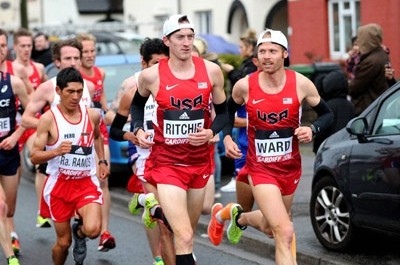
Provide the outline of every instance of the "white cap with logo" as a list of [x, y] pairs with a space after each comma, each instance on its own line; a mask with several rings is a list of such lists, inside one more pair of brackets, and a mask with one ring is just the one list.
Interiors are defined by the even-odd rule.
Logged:
[[173, 15], [168, 18], [164, 23], [163, 28], [163, 35], [166, 36], [170, 35], [172, 33], [181, 29], [188, 28], [193, 30], [194, 32], [194, 26], [193, 24], [187, 15], [177, 14], [179, 15]]
[[280, 31], [276, 30], [266, 29], [260, 34], [257, 42], [257, 46], [258, 46], [262, 43], [270, 42], [273, 43], [281, 45], [281, 46], [287, 50], [288, 48], [288, 42], [286, 36]]

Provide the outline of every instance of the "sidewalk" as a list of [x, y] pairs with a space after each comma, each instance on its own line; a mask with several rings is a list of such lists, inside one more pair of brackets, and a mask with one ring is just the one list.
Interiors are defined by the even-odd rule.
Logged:
[[[313, 170], [314, 155], [310, 145], [301, 146], [303, 171], [301, 180], [297, 189], [293, 206], [293, 219], [296, 231], [297, 245], [297, 261], [299, 265], [335, 265], [376, 264], [373, 257], [371, 261], [362, 255], [355, 257], [355, 255], [337, 253], [328, 251], [321, 246], [314, 234], [309, 216], [309, 201], [311, 194], [311, 185]], [[274, 241], [255, 229], [249, 227], [244, 232], [240, 242], [235, 246], [241, 249], [255, 254], [264, 257], [268, 256], [269, 258], [274, 259], [275, 244]], [[127, 206], [131, 195], [125, 189], [119, 188], [112, 188], [111, 193], [113, 203], [120, 203]], [[207, 232], [207, 226], [210, 219], [210, 215], [204, 216], [204, 214], [200, 219], [197, 232], [198, 236]], [[236, 197], [235, 193], [222, 193], [222, 197], [215, 202], [220, 202], [225, 205], [229, 202], [235, 201]], [[229, 181], [231, 177], [223, 177], [223, 184]], [[393, 262], [400, 265], [400, 260], [395, 258]], [[223, 244], [229, 244], [225, 236]]]

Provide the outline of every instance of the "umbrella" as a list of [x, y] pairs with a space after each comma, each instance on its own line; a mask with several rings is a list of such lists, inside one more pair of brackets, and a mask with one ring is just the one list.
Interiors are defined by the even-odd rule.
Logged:
[[207, 41], [208, 48], [208, 52], [210, 53], [225, 54], [240, 54], [239, 47], [239, 45], [225, 40], [223, 37], [217, 35], [211, 34], [198, 34], [199, 37], [202, 38]]

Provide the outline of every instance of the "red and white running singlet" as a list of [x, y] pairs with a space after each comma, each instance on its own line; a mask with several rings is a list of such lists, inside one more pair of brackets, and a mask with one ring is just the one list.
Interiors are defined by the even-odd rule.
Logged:
[[47, 171], [46, 172], [51, 177], [56, 178], [61, 175], [65, 178], [70, 178], [75, 179], [85, 177], [90, 177], [96, 175], [96, 170], [94, 148], [94, 133], [88, 112], [86, 108], [83, 104], [80, 104], [81, 118], [78, 123], [71, 123], [65, 118], [57, 106], [53, 107], [50, 109], [54, 117], [57, 127], [58, 137], [56, 142], [50, 145], [46, 145], [46, 150], [52, 150], [58, 147], [62, 142], [67, 140], [72, 142], [72, 149], [70, 153], [58, 156], [48, 161]]

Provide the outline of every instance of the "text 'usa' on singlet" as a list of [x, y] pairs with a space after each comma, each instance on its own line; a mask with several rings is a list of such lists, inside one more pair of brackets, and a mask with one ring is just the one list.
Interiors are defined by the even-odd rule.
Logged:
[[58, 106], [53, 107], [50, 109], [54, 117], [57, 128], [58, 137], [56, 142], [50, 145], [46, 145], [46, 150], [52, 150], [58, 147], [62, 142], [67, 140], [72, 142], [72, 148], [70, 153], [58, 156], [48, 161], [47, 171], [46, 172], [50, 177], [57, 178], [61, 173], [65, 177], [77, 178], [88, 177], [92, 176], [96, 174], [96, 170], [94, 148], [94, 134], [93, 129], [87, 109], [83, 104], [80, 104], [81, 119], [76, 123], [69, 122], [63, 115]]
[[188, 139], [189, 133], [197, 132], [199, 127], [210, 128], [210, 107], [209, 102], [212, 89], [212, 85], [209, 79], [206, 67], [203, 59], [196, 57], [192, 57], [195, 69], [195, 73], [193, 77], [185, 80], [176, 78], [171, 71], [168, 65], [168, 59], [161, 59], [158, 65], [160, 82], [158, 92], [155, 99], [158, 106], [156, 111], [157, 121], [154, 140], [155, 144], [152, 148], [152, 156], [156, 157], [158, 163], [167, 164], [175, 164], [196, 165], [209, 163], [210, 156], [208, 143], [198, 146], [191, 146]]
[[301, 173], [301, 159], [299, 149], [298, 141], [294, 134], [295, 129], [300, 126], [301, 114], [301, 105], [298, 99], [295, 72], [290, 70], [285, 70], [286, 76], [286, 82], [282, 90], [275, 94], [269, 94], [264, 92], [259, 85], [259, 71], [249, 76], [249, 95], [246, 107], [248, 114], [248, 151], [246, 163], [248, 165], [249, 173], [253, 171], [276, 177], [300, 177]]
[[0, 143], [4, 139], [9, 136], [15, 131], [16, 125], [16, 115], [17, 111], [15, 95], [14, 94], [11, 83], [11, 76], [9, 73], [5, 73], [0, 71]]

